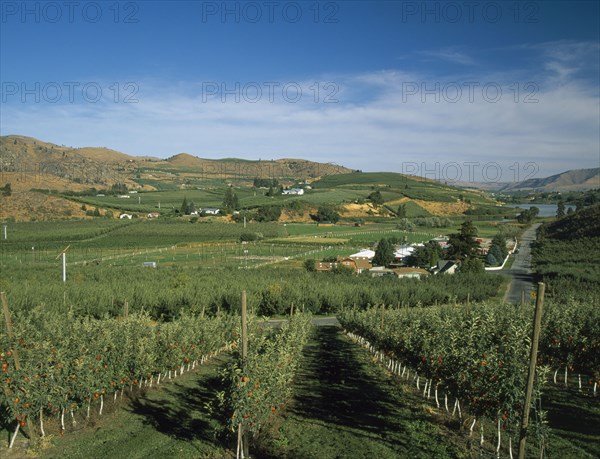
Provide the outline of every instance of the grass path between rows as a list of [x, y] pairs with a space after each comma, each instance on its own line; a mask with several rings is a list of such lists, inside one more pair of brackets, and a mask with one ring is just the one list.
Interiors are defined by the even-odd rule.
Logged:
[[391, 381], [391, 376], [381, 367], [373, 364], [371, 355], [367, 351], [352, 343], [341, 331], [338, 326], [316, 327], [314, 338], [306, 347], [300, 373], [296, 379], [294, 399], [272, 432], [273, 440], [267, 441], [255, 453], [257, 457], [272, 459], [319, 459], [350, 458], [354, 459], [431, 458], [466, 457], [464, 439], [440, 422], [419, 396], [408, 386]]
[[[264, 438], [251, 441], [252, 458], [263, 459], [342, 459], [457, 458], [476, 457], [481, 451], [460, 431], [458, 421], [436, 410], [409, 385], [397, 381], [379, 365], [374, 363], [371, 354], [348, 339], [337, 325], [315, 327], [312, 338], [306, 348], [294, 386], [295, 396]], [[197, 459], [231, 459], [234, 443], [215, 436], [220, 424], [206, 408], [206, 404], [213, 402], [220, 383], [219, 370], [231, 359], [231, 355], [223, 354], [194, 372], [188, 374], [113, 409], [111, 399], [107, 400], [105, 407], [106, 415], [93, 417], [85, 428], [82, 421], [74, 431], [69, 425], [65, 437], [58, 436], [56, 420], [48, 420], [47, 430], [51, 435], [40, 445], [31, 450], [25, 450], [26, 440], [21, 436], [13, 451], [0, 446], [0, 456], [4, 459], [42, 458], [105, 459], [168, 458]], [[550, 384], [545, 403], [551, 427], [547, 448], [548, 458], [600, 458], [597, 442], [600, 430], [600, 409], [596, 400]]]

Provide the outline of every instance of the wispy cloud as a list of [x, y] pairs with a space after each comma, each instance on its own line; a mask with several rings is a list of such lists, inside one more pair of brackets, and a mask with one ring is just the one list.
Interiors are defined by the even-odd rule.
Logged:
[[528, 44], [520, 46], [521, 49], [531, 53], [535, 62], [539, 63], [546, 72], [546, 77], [553, 80], [558, 83], [563, 83], [567, 82], [574, 77], [582, 77], [595, 78], [597, 82], [599, 68], [600, 66], [600, 43], [587, 41], [581, 42], [569, 40], [556, 41], [532, 44]]
[[476, 64], [475, 60], [464, 52], [454, 48], [443, 48], [438, 50], [429, 50], [419, 51], [418, 54], [425, 57], [427, 61], [428, 60], [441, 60], [455, 64], [459, 64], [467, 66], [471, 66]]

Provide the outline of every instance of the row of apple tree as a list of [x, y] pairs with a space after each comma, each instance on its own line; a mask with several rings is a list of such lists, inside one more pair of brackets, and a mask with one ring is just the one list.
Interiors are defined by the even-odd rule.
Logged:
[[[482, 301], [496, 295], [502, 280], [500, 276], [466, 273], [430, 276], [424, 279], [373, 278], [367, 275], [352, 275], [317, 272], [309, 273], [302, 269], [290, 269], [278, 267], [265, 267], [258, 269], [234, 270], [217, 267], [184, 269], [164, 266], [153, 269], [138, 267], [79, 265], [68, 268], [67, 282], [63, 284], [59, 265], [54, 269], [42, 267], [34, 270], [25, 266], [3, 271], [0, 287], [9, 296], [13, 310], [30, 310], [41, 305], [60, 314], [72, 309], [76, 315], [102, 317], [106, 314], [117, 315], [121, 313], [124, 303], [128, 303], [130, 311], [148, 311], [153, 318], [174, 318], [182, 307], [195, 313], [235, 310], [239, 307], [239, 290], [247, 290], [249, 310], [261, 315], [286, 314], [293, 304], [313, 313], [332, 313], [354, 304], [360, 307], [383, 303], [403, 306], [430, 305], [470, 301]], [[315, 287], [307, 290], [306, 285]]]
[[[220, 409], [225, 421], [225, 427], [232, 432], [246, 432], [255, 439], [285, 407], [293, 395], [293, 381], [300, 366], [302, 350], [307, 342], [311, 331], [311, 314], [297, 313], [281, 324], [280, 328], [271, 331], [263, 327], [258, 327], [255, 321], [251, 320], [247, 356], [242, 360], [241, 345], [235, 346], [237, 350], [232, 362], [225, 370], [223, 374], [226, 389], [218, 394]], [[238, 450], [241, 446], [241, 437], [238, 437]]]
[[61, 431], [65, 431], [65, 416], [74, 424], [77, 417], [89, 417], [91, 410], [99, 410], [100, 415], [108, 398], [114, 400], [126, 390], [138, 390], [165, 382], [195, 368], [216, 353], [230, 346], [234, 338], [234, 317], [223, 314], [210, 318], [184, 313], [174, 321], [157, 323], [146, 314], [133, 314], [123, 318], [79, 318], [69, 314], [61, 316], [36, 309], [32, 313], [13, 314], [13, 336], [9, 337], [3, 326], [0, 331], [0, 411], [8, 424], [16, 420], [22, 427], [27, 423], [38, 426], [40, 434], [44, 435], [44, 417], [59, 416]]
[[[438, 392], [451, 395], [469, 407], [469, 412], [477, 418], [483, 416], [493, 420], [502, 420], [509, 430], [516, 428], [523, 405], [532, 330], [533, 305], [517, 306], [505, 304], [474, 304], [470, 305], [384, 310], [375, 307], [368, 310], [348, 309], [337, 315], [343, 327], [386, 355], [401, 367], [412, 369], [414, 375], [429, 385], [428, 394], [433, 390], [439, 405]], [[571, 371], [583, 375], [579, 378], [588, 387], [587, 393], [595, 393], [600, 380], [600, 310], [597, 305], [571, 302], [569, 304], [547, 303], [543, 317], [538, 362], [537, 392], [538, 397], [550, 371], [565, 366]]]

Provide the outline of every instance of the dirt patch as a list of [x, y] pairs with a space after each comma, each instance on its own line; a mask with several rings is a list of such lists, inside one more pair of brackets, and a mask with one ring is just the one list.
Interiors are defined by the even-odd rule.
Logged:
[[411, 199], [407, 197], [403, 197], [403, 198], [391, 201], [386, 202], [386, 206], [387, 205], [391, 206], [398, 205], [411, 201]]
[[464, 202], [456, 202], [452, 203], [444, 202], [434, 202], [419, 200], [413, 200], [413, 202], [417, 204], [429, 212], [432, 216], [450, 216], [463, 214], [465, 210], [469, 209], [470, 205]]
[[14, 217], [16, 221], [47, 220], [78, 218], [86, 218], [85, 211], [81, 210], [81, 205], [57, 196], [46, 195], [38, 192], [24, 191], [26, 192], [17, 192], [8, 197], [4, 197], [0, 198], [0, 219], [6, 219], [10, 217]]
[[353, 203], [342, 206], [342, 213], [344, 217], [366, 217], [372, 215], [380, 215], [380, 211], [371, 204], [370, 203], [360, 204]]
[[292, 222], [303, 223], [309, 223], [313, 222], [312, 217], [311, 219], [310, 214], [316, 214], [317, 210], [316, 208], [308, 208], [310, 209], [305, 209], [301, 212], [297, 212], [287, 209], [283, 209], [280, 217], [278, 222], [288, 223]]
[[87, 185], [79, 184], [70, 180], [59, 177], [49, 174], [36, 174], [16, 172], [2, 172], [0, 179], [0, 187], [9, 182], [13, 192], [21, 192], [28, 191], [32, 189], [50, 189], [62, 191], [66, 190], [81, 191], [89, 188], [92, 185]]

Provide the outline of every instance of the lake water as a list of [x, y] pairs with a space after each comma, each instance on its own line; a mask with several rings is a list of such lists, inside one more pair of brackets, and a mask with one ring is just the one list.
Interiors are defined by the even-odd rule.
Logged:
[[[556, 216], [557, 208], [558, 206], [555, 204], [507, 204], [506, 207], [510, 207], [522, 209], [528, 209], [531, 207], [535, 207], [539, 208], [539, 217], [551, 217]], [[565, 213], [569, 208], [573, 208], [574, 211], [576, 206], [570, 205], [565, 205]]]

